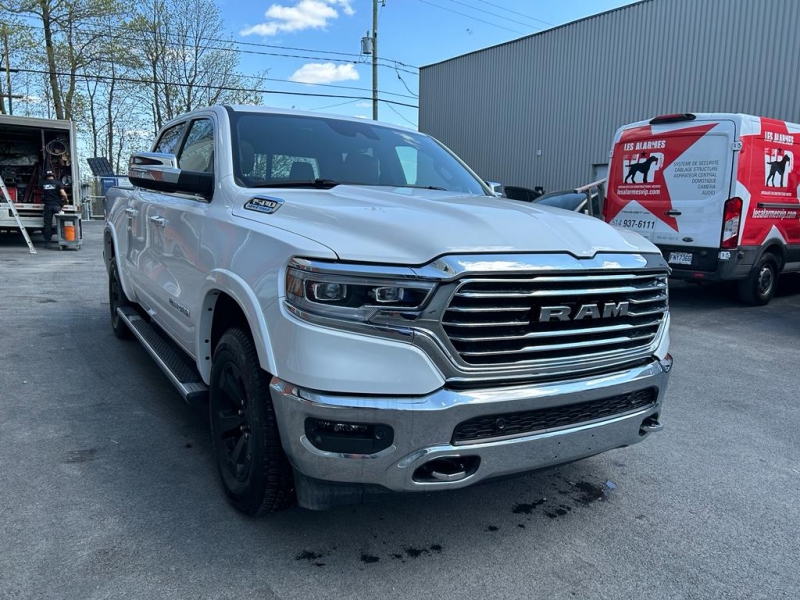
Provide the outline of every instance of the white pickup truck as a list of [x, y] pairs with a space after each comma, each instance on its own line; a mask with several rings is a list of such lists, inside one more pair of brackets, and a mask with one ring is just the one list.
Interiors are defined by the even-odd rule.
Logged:
[[128, 176], [134, 189], [114, 188], [108, 193], [104, 253], [109, 279], [111, 323], [117, 337], [136, 336], [188, 402], [208, 401], [214, 451], [225, 492], [234, 506], [249, 515], [275, 511], [294, 503], [315, 510], [392, 493], [446, 490], [565, 463], [641, 441], [662, 427], [659, 419], [670, 370], [667, 266], [657, 249], [643, 238], [582, 215], [496, 197], [479, 177], [438, 141], [417, 132], [364, 120], [247, 106], [217, 106], [186, 114], [164, 127], [151, 152], [133, 155]]

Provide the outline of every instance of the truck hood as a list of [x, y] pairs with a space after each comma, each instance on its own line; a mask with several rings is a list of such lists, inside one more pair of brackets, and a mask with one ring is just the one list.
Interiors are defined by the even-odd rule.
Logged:
[[[341, 260], [390, 264], [421, 265], [445, 254], [544, 252], [569, 253], [577, 257], [591, 257], [600, 252], [635, 252], [658, 253], [656, 247], [639, 235], [616, 229], [593, 217], [544, 206], [486, 196], [459, 195], [451, 192], [421, 189], [339, 185], [329, 190], [270, 189], [244, 190], [236, 198], [232, 211], [235, 216], [277, 227], [319, 242], [334, 251]], [[244, 207], [255, 194], [284, 202], [273, 214], [265, 214]]]

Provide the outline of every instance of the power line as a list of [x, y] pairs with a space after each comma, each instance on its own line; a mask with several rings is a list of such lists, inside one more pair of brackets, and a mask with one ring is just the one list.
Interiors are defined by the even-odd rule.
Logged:
[[[332, 54], [342, 56], [360, 57], [360, 54], [323, 50], [318, 50], [286, 46], [263, 44], [251, 42], [243, 42], [230, 39], [204, 37], [203, 41], [227, 44], [233, 44], [276, 49], [316, 53], [324, 56], [313, 56], [250, 50], [238, 48], [225, 47], [205, 46], [208, 50], [217, 50], [245, 54], [291, 58], [307, 60], [325, 60], [351, 64], [359, 61], [351, 59], [337, 58], [323, 55]], [[82, 34], [90, 34], [101, 35], [106, 38], [127, 41], [140, 42], [150, 42], [148, 37], [137, 37], [130, 34], [118, 33], [110, 33], [104, 30], [95, 30], [85, 27], [80, 30]], [[391, 64], [382, 64], [378, 66], [395, 69], [399, 65], [410, 74], [417, 74], [406, 69], [419, 69], [414, 66], [395, 59], [384, 58], [383, 60]], [[165, 44], [180, 47], [193, 47], [192, 45], [168, 40], [177, 36], [168, 33], [163, 35], [166, 39]], [[43, 30], [43, 26], [35, 24], [22, 24], [25, 28]]]
[[[372, 91], [368, 88], [364, 88], [355, 86], [349, 86], [326, 83], [315, 83], [311, 84], [306, 82], [255, 75], [241, 74], [236, 74], [241, 78], [253, 80], [260, 80], [299, 85], [314, 85], [322, 87], [360, 91]], [[414, 94], [406, 85], [409, 94], [385, 91], [380, 92], [383, 94], [395, 96], [403, 98], [418, 98], [418, 95]], [[116, 61], [109, 59], [97, 59], [97, 62], [113, 63]], [[391, 68], [389, 65], [378, 65]], [[394, 70], [397, 72], [398, 70], [395, 66]], [[182, 46], [191, 47], [185, 44]], [[405, 84], [401, 77], [401, 81]]]
[[305, 110], [315, 111], [328, 109], [345, 105], [352, 104], [359, 101], [357, 100], [350, 100], [343, 102], [325, 106], [306, 109]]
[[[212, 41], [218, 41], [231, 42], [241, 45], [246, 45], [258, 47], [263, 47], [290, 50], [297, 51], [323, 53], [346, 56], [361, 57], [362, 55], [358, 53], [349, 53], [325, 50], [321, 51], [313, 49], [268, 44], [251, 42], [245, 42], [234, 40], [217, 40], [209, 38]], [[385, 58], [384, 60], [409, 68], [418, 69], [418, 67], [395, 59]], [[382, 10], [385, 5], [381, 5], [381, 13], [382, 15]]]
[[[320, 57], [301, 57], [294, 55], [280, 54], [256, 51], [252, 51], [211, 46], [205, 46], [209, 50], [276, 56], [287, 56], [315, 60], [328, 60], [350, 64], [355, 61], [340, 59], [331, 59]], [[253, 80], [261, 80], [300, 85], [309, 85], [308, 83], [264, 76], [240, 74], [240, 77]], [[325, 83], [309, 84], [323, 87], [361, 91], [370, 91], [370, 89]], [[139, 42], [151, 41], [146, 38], [139, 38], [128, 35], [114, 34], [106, 36], [115, 39]], [[408, 90], [411, 95], [393, 92], [383, 91], [382, 94], [405, 98], [419, 98], [416, 94]], [[417, 74], [394, 65], [379, 64], [380, 67], [393, 69], [396, 73], [400, 71], [415, 75]], [[190, 44], [182, 43], [173, 41], [165, 41], [166, 45], [182, 48], [195, 48]], [[34, 25], [26, 25], [26, 27], [37, 29], [42, 28]], [[104, 62], [114, 62], [109, 59]], [[217, 38], [204, 38], [210, 40]], [[82, 31], [87, 33], [87, 28]], [[98, 34], [105, 32], [93, 32]]]
[[[475, 7], [469, 4], [462, 2], [459, 0], [449, 0], [452, 2], [466, 7], [472, 10], [493, 16], [494, 17], [499, 18], [505, 21], [512, 21], [509, 17]], [[534, 28], [533, 26], [522, 23], [517, 24], [527, 27]], [[541, 30], [540, 26], [537, 30]]]
[[[273, 90], [237, 87], [233, 86], [219, 86], [204, 84], [192, 84], [176, 82], [166, 82], [147, 79], [80, 73], [76, 77], [101, 81], [118, 81], [151, 85], [155, 84], [179, 87], [191, 87], [199, 89], [208, 89], [226, 91], [286, 95], [307, 97], [338, 98], [356, 100], [372, 100], [368, 97], [332, 94], [327, 94], [304, 92], [296, 92], [281, 90]], [[382, 102], [417, 109], [417, 105], [391, 100], [381, 99]], [[50, 71], [38, 69], [17, 69], [20, 73], [49, 74]], [[63, 72], [52, 72], [57, 76], [70, 76], [71, 74]]]
[[481, 22], [485, 24], [521, 35], [526, 35], [525, 32], [518, 31], [510, 28], [487, 21], [471, 15], [429, 2], [428, 0], [418, 0], [419, 2], [456, 14]]
[[[417, 124], [409, 120], [390, 104], [387, 104], [388, 109], [389, 108], [396, 114], [404, 120], [416, 128]], [[381, 102], [385, 102], [385, 100], [381, 100]]]
[[531, 20], [536, 21], [543, 24], [547, 26], [555, 26], [555, 24], [533, 17], [524, 13], [519, 12], [505, 7], [501, 5], [492, 3], [487, 0], [476, 0], [482, 3], [492, 6], [513, 14], [524, 17]]
[[[245, 79], [256, 80], [260, 80], [291, 84], [296, 85], [314, 85], [324, 87], [360, 91], [367, 92], [371, 92], [371, 89], [354, 86], [349, 86], [325, 83], [316, 83], [310, 84], [305, 82], [255, 75], [237, 74], [237, 76]], [[418, 98], [418, 96], [409, 90], [409, 94], [405, 94], [393, 92], [383, 91], [381, 93], [386, 95], [390, 95], [405, 98]], [[98, 59], [98, 62], [102, 62], [113, 63], [113, 60], [105, 59]]]
[[[413, 93], [402, 77], [401, 78], [400, 74], [396, 69], [397, 77], [412, 97], [416, 98], [420, 97], [418, 95]], [[404, 95], [403, 95], [403, 97], [408, 97]]]

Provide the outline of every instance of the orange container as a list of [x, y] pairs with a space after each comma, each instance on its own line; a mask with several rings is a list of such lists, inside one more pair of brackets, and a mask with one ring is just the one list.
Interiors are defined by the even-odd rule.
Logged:
[[76, 236], [75, 225], [70, 223], [64, 223], [64, 237], [66, 241], [76, 241]]

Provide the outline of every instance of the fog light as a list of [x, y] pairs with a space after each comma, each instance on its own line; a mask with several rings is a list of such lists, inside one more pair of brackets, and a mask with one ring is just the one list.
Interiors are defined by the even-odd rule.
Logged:
[[305, 431], [307, 439], [317, 448], [324, 451], [346, 454], [374, 454], [391, 446], [393, 439], [393, 430], [389, 425], [355, 423], [307, 418], [305, 422]]

